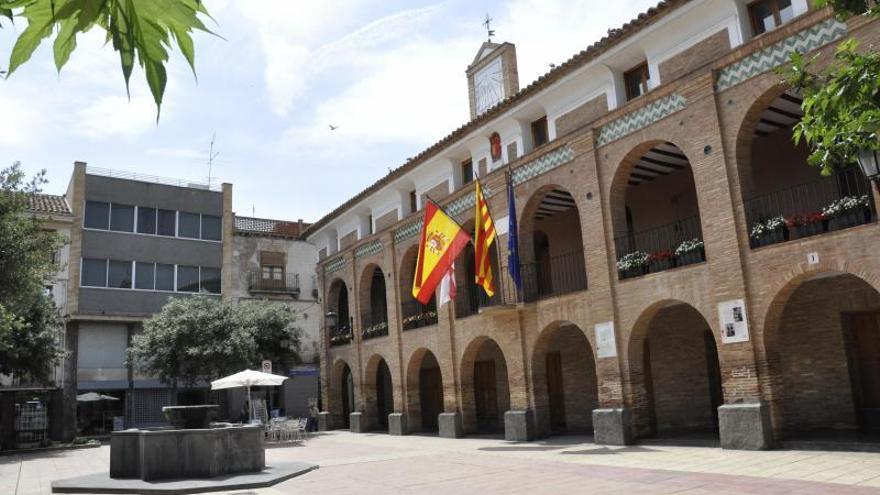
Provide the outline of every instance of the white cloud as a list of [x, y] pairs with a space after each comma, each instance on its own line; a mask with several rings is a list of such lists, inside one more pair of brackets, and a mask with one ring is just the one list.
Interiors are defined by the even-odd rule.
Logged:
[[[74, 132], [79, 135], [96, 140], [119, 138], [131, 142], [141, 135], [156, 127], [156, 110], [151, 96], [144, 95], [132, 96], [130, 102], [125, 96], [105, 96], [97, 98], [94, 102], [76, 112], [76, 121]], [[166, 113], [162, 118], [167, 119]]]
[[[0, 92], [0, 109], [2, 109], [2, 116], [0, 116], [0, 146], [21, 147], [34, 144], [39, 136], [39, 131], [44, 128], [45, 122], [43, 117], [46, 113], [46, 108], [38, 93], [33, 92], [22, 89], [16, 92], [8, 91], [4, 87], [4, 91]], [[0, 84], [5, 84], [5, 81], [0, 81]]]

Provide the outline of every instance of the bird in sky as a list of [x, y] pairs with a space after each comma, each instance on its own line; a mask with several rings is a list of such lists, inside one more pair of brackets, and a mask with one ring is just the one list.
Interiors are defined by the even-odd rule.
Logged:
[[328, 125], [330, 130], [333, 131], [339, 128], [337, 127], [339, 126], [335, 126], [331, 124], [332, 125]]

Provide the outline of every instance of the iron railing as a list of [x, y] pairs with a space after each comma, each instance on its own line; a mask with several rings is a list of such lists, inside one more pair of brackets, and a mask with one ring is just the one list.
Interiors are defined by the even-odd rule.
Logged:
[[353, 339], [353, 333], [350, 325], [344, 325], [342, 326], [332, 327], [329, 329], [330, 337], [330, 346], [337, 346], [349, 344]]
[[385, 336], [387, 336], [389, 331], [388, 326], [387, 315], [364, 315], [362, 318], [362, 328], [361, 332], [363, 340]]
[[266, 274], [270, 276], [264, 277], [263, 271], [251, 271], [247, 273], [248, 289], [251, 292], [269, 292], [282, 293], [296, 295], [300, 294], [300, 282], [298, 273], [278, 273]]
[[620, 279], [630, 278], [671, 268], [705, 261], [705, 256], [699, 214], [669, 224], [623, 235], [615, 238], [618, 271]]
[[165, 185], [188, 188], [208, 190], [218, 192], [222, 191], [222, 187], [220, 179], [212, 177], [209, 184], [207, 181], [193, 181], [181, 179], [156, 176], [126, 171], [122, 171], [99, 167], [91, 166], [86, 166], [86, 173], [90, 175], [97, 175], [106, 177]]
[[458, 292], [455, 303], [456, 318], [463, 318], [477, 314], [483, 309], [500, 306], [514, 304], [520, 301], [519, 291], [509, 275], [507, 266], [493, 267], [494, 287], [495, 291], [492, 297], [488, 296], [483, 288], [469, 281], [465, 287], [457, 287]]
[[587, 289], [587, 278], [583, 251], [579, 250], [572, 252], [552, 257], [545, 260], [521, 264], [520, 272], [523, 284], [522, 291], [522, 297], [525, 302], [530, 302], [549, 297], [562, 295]]
[[410, 330], [437, 324], [438, 320], [438, 316], [436, 306], [432, 300], [430, 304], [425, 305], [415, 299], [401, 304], [402, 330]]
[[[870, 181], [856, 168], [852, 167], [840, 171], [829, 177], [783, 189], [749, 199], [744, 202], [750, 246], [754, 248], [842, 229], [870, 222], [876, 218], [876, 208], [873, 201]], [[834, 214], [823, 215], [823, 211], [834, 203], [845, 198], [853, 199], [856, 207]], [[771, 228], [761, 228], [762, 224]]]

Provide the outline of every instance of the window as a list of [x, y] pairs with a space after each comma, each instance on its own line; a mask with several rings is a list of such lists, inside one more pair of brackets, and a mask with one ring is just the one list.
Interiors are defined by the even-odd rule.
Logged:
[[157, 211], [155, 208], [145, 207], [138, 207], [137, 212], [137, 232], [145, 234], [156, 234], [157, 218]]
[[165, 236], [176, 236], [176, 211], [170, 210], [159, 209], [157, 217], [157, 234]]
[[201, 239], [220, 241], [221, 239], [221, 232], [222, 228], [221, 223], [221, 217], [210, 215], [201, 215]]
[[261, 266], [262, 278], [264, 280], [270, 280], [281, 281], [283, 278], [283, 273], [284, 269], [280, 266]]
[[125, 261], [109, 260], [108, 287], [117, 288], [132, 288], [132, 263], [129, 261]]
[[155, 265], [152, 263], [136, 262], [135, 267], [135, 288], [139, 289], [152, 290], [155, 288], [154, 282], [155, 280]]
[[472, 160], [468, 159], [461, 163], [462, 184], [467, 184], [473, 181], [473, 167]]
[[200, 215], [192, 213], [179, 212], [178, 219], [179, 224], [178, 227], [178, 237], [194, 238], [196, 239], [200, 238]]
[[795, 15], [791, 0], [760, 0], [749, 5], [749, 14], [752, 25], [754, 35], [756, 36], [774, 29], [791, 20]]
[[545, 116], [531, 123], [531, 129], [534, 146], [536, 148], [548, 143], [548, 125], [546, 116]]
[[174, 265], [168, 264], [156, 264], [155, 281], [155, 290], [172, 291], [175, 289], [174, 284]]
[[177, 268], [177, 291], [186, 292], [199, 292], [199, 266], [179, 266]]
[[367, 225], [368, 231], [368, 235], [372, 235], [374, 233], [373, 224], [373, 219], [372, 214], [370, 214], [367, 219], [368, 227]]
[[110, 230], [126, 232], [133, 232], [134, 228], [134, 214], [135, 208], [132, 206], [112, 203], [111, 206]]
[[201, 291], [212, 294], [221, 294], [221, 283], [220, 268], [201, 267], [200, 283]]
[[412, 189], [409, 194], [410, 212], [415, 212], [418, 210], [417, 203], [417, 198], [416, 191]]
[[648, 92], [650, 77], [647, 63], [644, 63], [624, 73], [624, 78], [627, 100], [631, 100], [647, 93]]
[[84, 224], [85, 228], [101, 229], [105, 230], [109, 228], [110, 204], [105, 202], [86, 201], [85, 207]]
[[82, 261], [81, 286], [86, 287], [106, 287], [107, 283], [107, 261], [104, 259], [90, 259], [84, 258]]

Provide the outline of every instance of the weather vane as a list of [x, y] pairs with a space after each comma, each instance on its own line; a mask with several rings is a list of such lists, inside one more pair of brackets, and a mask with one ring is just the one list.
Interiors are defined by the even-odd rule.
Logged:
[[491, 29], [491, 23], [493, 19], [490, 17], [488, 13], [487, 13], [484, 20], [483, 24], [487, 30], [487, 34], [488, 42], [492, 42], [492, 38], [495, 34], [495, 30]]

